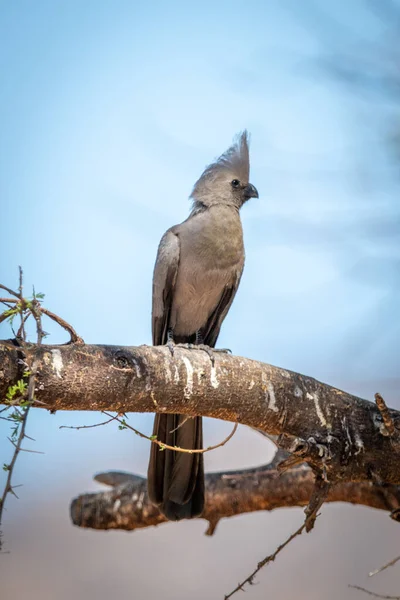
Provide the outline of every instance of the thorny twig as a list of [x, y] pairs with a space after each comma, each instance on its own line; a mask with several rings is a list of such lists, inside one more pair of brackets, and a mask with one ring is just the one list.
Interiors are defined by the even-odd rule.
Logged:
[[[0, 500], [0, 525], [2, 521], [2, 517], [6, 498], [9, 492], [10, 493], [17, 497], [15, 493], [11, 484], [13, 472], [18, 455], [21, 450], [21, 445], [23, 440], [25, 436], [25, 431], [29, 409], [29, 406], [27, 406], [21, 422], [21, 426], [19, 435], [17, 441], [15, 445], [15, 450], [11, 461], [8, 466], [7, 470], [8, 474], [3, 494]], [[1, 537], [0, 539], [0, 550], [1, 548]]]
[[60, 429], [65, 429], [63, 428], [78, 430], [82, 429], [93, 428], [105, 425], [117, 419], [119, 415], [111, 417], [107, 420], [102, 422], [89, 425], [73, 426], [63, 425], [58, 428]]
[[19, 296], [19, 294], [11, 289], [2, 284], [0, 284], [0, 289], [3, 289], [13, 296], [18, 298]]
[[[39, 454], [44, 454], [44, 452], [34, 450], [25, 448], [19, 447], [19, 451], [24, 452]], [[16, 448], [18, 447], [18, 443], [14, 442], [10, 437], [7, 437], [8, 441]], [[26, 434], [23, 436], [25, 437], [33, 441], [34, 441], [33, 438], [32, 438]], [[18, 486], [13, 486], [16, 487]]]
[[400, 556], [398, 556], [393, 559], [381, 567], [375, 570], [370, 572], [369, 575], [371, 577], [377, 574], [394, 565], [400, 560]]
[[[208, 447], [204, 449], [188, 449], [175, 446], [171, 446], [163, 443], [151, 436], [148, 436], [127, 423], [125, 419], [121, 419], [119, 415], [112, 416], [107, 411], [100, 411], [105, 415], [109, 417], [109, 419], [102, 422], [89, 425], [73, 426], [68, 426], [64, 425], [60, 426], [60, 430], [65, 428], [78, 430], [82, 429], [93, 428], [106, 425], [112, 421], [116, 421], [120, 423], [120, 427], [129, 429], [142, 438], [152, 442], [153, 443], [160, 446], [161, 450], [167, 449], [179, 452], [188, 453], [204, 453], [218, 448], [226, 444], [233, 436], [237, 429], [238, 425], [236, 422], [231, 433], [223, 441], [216, 445]], [[187, 417], [185, 421], [191, 417]]]
[[[26, 433], [26, 426], [30, 407], [35, 403], [35, 380], [37, 368], [36, 360], [30, 367], [26, 362], [27, 358], [23, 348], [27, 340], [26, 337], [25, 324], [29, 317], [33, 317], [36, 323], [36, 345], [40, 347], [45, 334], [42, 327], [41, 316], [45, 314], [70, 333], [70, 343], [84, 343], [68, 323], [50, 311], [42, 307], [40, 301], [42, 295], [33, 292], [33, 298], [29, 300], [23, 297], [23, 271], [19, 266], [19, 284], [17, 292], [0, 283], [0, 288], [9, 293], [14, 298], [0, 298], [0, 302], [6, 305], [8, 309], [0, 315], [0, 323], [9, 318], [12, 323], [12, 318], [19, 314], [21, 321], [16, 337], [20, 346], [19, 350], [21, 357], [19, 361], [23, 368], [22, 376], [16, 397], [10, 396], [6, 401], [7, 406], [1, 412], [14, 408], [10, 419], [4, 418], [15, 424], [10, 441], [14, 447], [14, 452], [10, 463], [3, 466], [7, 473], [7, 477], [3, 493], [0, 499], [0, 525], [1, 525], [6, 497], [10, 493], [17, 497], [14, 490], [16, 486], [11, 485], [14, 469], [19, 453], [23, 451], [32, 452], [37, 451], [21, 448], [24, 438], [32, 439]], [[18, 409], [15, 404], [20, 404], [23, 399], [23, 404]], [[27, 384], [23, 379], [27, 378]]]
[[[183, 448], [176, 446], [172, 446], [163, 443], [158, 440], [152, 436], [148, 436], [144, 434], [127, 423], [125, 419], [120, 419], [118, 415], [113, 419], [119, 422], [122, 428], [127, 428], [131, 430], [135, 433], [142, 438], [147, 440], [159, 446], [162, 451], [166, 449], [171, 450], [178, 452], [194, 454], [202, 454], [214, 450], [223, 446], [232, 438], [236, 431], [238, 427], [238, 423], [235, 423], [233, 428], [230, 434], [221, 442], [219, 444], [202, 449], [191, 449]], [[113, 417], [108, 412], [102, 411], [107, 417]]]
[[[26, 356], [21, 347], [21, 353], [23, 357], [21, 360], [24, 370], [24, 374], [29, 373], [27, 397], [26, 405], [22, 408], [22, 412], [17, 409], [20, 426], [18, 437], [16, 441], [10, 440], [14, 446], [14, 452], [10, 463], [6, 465], [7, 469], [7, 478], [2, 496], [0, 499], [0, 524], [1, 524], [6, 497], [10, 493], [17, 497], [14, 490], [14, 486], [12, 486], [12, 480], [14, 469], [19, 453], [24, 450], [21, 446], [25, 437], [28, 437], [25, 432], [30, 407], [34, 401], [35, 379], [37, 366], [35, 361], [32, 365], [31, 369], [27, 370]], [[24, 310], [27, 310], [24, 306], [23, 289], [23, 272], [21, 267], [19, 267], [19, 289], [18, 300], [20, 309], [21, 323], [20, 329], [22, 336], [23, 344], [26, 340], [26, 334], [24, 326], [25, 320]], [[43, 331], [41, 325], [40, 312], [35, 315], [37, 326], [37, 345], [40, 346], [43, 338]], [[13, 291], [0, 285], [10, 293], [17, 295]], [[35, 307], [28, 309], [33, 313]], [[0, 549], [1, 547], [1, 538], [0, 540]]]
[[[54, 321], [70, 334], [70, 339], [69, 343], [76, 344], [82, 344], [84, 343], [83, 339], [79, 336], [71, 325], [63, 319], [54, 313], [42, 306], [36, 297], [32, 302], [37, 314], [41, 313], [44, 314]], [[6, 298], [0, 298], [0, 302], [6, 304], [13, 304], [20, 305], [21, 315], [23, 311], [31, 307], [29, 301], [22, 297], [18, 297], [18, 299]], [[25, 315], [24, 320], [17, 334], [17, 337], [23, 337], [22, 327], [23, 327], [25, 321], [30, 317], [33, 312]], [[9, 317], [7, 311], [0, 316], [0, 323]], [[8, 289], [0, 284], [0, 288]], [[11, 293], [11, 289], [7, 291]]]
[[398, 596], [384, 595], [373, 592], [362, 587], [355, 585], [350, 585], [347, 587], [361, 591], [371, 596], [387, 600], [400, 600], [400, 596]]
[[[23, 294], [23, 274], [22, 269], [23, 268], [19, 267], [19, 289], [18, 287], [19, 295], [19, 302], [21, 306], [20, 314], [21, 324], [19, 329], [21, 333], [21, 336], [24, 341], [26, 341], [26, 333], [24, 325], [25, 325], [25, 320], [23, 312], [22, 305], [24, 301]], [[38, 345], [40, 345], [42, 339], [42, 335], [40, 335], [40, 340], [38, 336]], [[29, 312], [28, 315], [29, 317]]]
[[68, 343], [75, 344], [83, 344], [84, 340], [79, 336], [71, 325], [63, 319], [49, 310], [41, 306], [40, 311], [48, 317], [53, 320], [63, 328], [70, 334], [70, 342]]
[[239, 590], [244, 591], [244, 586], [247, 584], [251, 585], [254, 584], [254, 579], [258, 572], [266, 565], [275, 560], [276, 557], [293, 539], [302, 534], [303, 531], [309, 532], [313, 527], [316, 519], [318, 515], [318, 511], [321, 507], [327, 496], [331, 485], [318, 476], [317, 475], [315, 482], [314, 489], [308, 505], [305, 510], [306, 518], [303, 524], [293, 533], [271, 554], [258, 563], [257, 567], [247, 578], [237, 585], [238, 586], [223, 598], [227, 600], [233, 596]]
[[225, 595], [224, 600], [227, 600], [233, 596], [238, 590], [244, 591], [244, 587], [247, 583], [253, 586], [254, 582], [254, 578], [259, 571], [267, 564], [275, 560], [276, 556], [296, 537], [300, 535], [306, 527], [304, 522], [301, 527], [288, 537], [286, 541], [281, 544], [275, 551], [275, 552], [266, 557], [258, 563], [257, 567], [247, 578], [237, 585], [238, 586], [227, 595]]
[[22, 319], [22, 321], [17, 333], [16, 337], [18, 338], [16, 339], [24, 339], [25, 329], [24, 329], [26, 321], [29, 319], [30, 315], [30, 313], [29, 313], [23, 317], [21, 317]]

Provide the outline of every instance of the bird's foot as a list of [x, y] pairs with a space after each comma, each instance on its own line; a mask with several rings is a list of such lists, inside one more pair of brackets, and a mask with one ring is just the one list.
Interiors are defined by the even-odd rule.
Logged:
[[199, 347], [194, 344], [190, 343], [178, 343], [173, 345], [176, 347], [181, 348], [189, 350], [196, 349]]
[[198, 347], [193, 344], [189, 343], [175, 343], [172, 337], [168, 337], [167, 341], [165, 345], [169, 350], [172, 356], [174, 356], [176, 347], [177, 348], [191, 349], [195, 349]]
[[221, 348], [222, 349], [213, 348], [205, 344], [180, 343], [175, 345], [175, 347], [179, 347], [184, 348], [190, 350], [201, 350], [207, 353], [211, 361], [213, 368], [215, 364], [215, 358], [214, 353], [231, 353], [231, 349]]
[[176, 345], [173, 340], [172, 338], [170, 339], [168, 339], [166, 344], [165, 344], [167, 348], [168, 348], [170, 352], [172, 357], [174, 356], [175, 349]]

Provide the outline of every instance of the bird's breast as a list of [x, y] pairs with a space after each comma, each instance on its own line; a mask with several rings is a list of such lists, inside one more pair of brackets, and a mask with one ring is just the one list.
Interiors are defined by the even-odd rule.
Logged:
[[192, 227], [185, 232], [181, 238], [181, 252], [196, 259], [199, 269], [228, 269], [235, 266], [242, 260], [244, 255], [243, 234], [241, 222], [238, 212], [231, 208], [219, 208], [214, 211], [208, 211], [195, 220]]
[[217, 306], [226, 287], [236, 285], [243, 269], [244, 261], [243, 235], [239, 216], [235, 211], [229, 210], [219, 220], [207, 218], [200, 219], [180, 235], [181, 253], [172, 309], [172, 323], [175, 333], [179, 335], [189, 335], [204, 327], [210, 316]]

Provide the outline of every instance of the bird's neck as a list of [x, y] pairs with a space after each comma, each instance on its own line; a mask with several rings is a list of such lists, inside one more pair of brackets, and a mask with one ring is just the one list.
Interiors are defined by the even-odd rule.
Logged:
[[224, 201], [225, 200], [216, 199], [215, 201], [211, 201], [206, 204], [198, 200], [194, 200], [191, 213], [190, 214], [191, 217], [197, 214], [202, 213], [208, 211], [216, 211], [221, 210], [221, 212], [225, 212], [227, 210], [232, 211], [238, 215], [240, 207], [228, 200]]

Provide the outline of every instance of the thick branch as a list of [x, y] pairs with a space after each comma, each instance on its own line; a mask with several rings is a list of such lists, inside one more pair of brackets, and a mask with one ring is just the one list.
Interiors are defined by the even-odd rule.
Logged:
[[[361, 399], [305, 376], [245, 358], [222, 354], [217, 355], [214, 367], [205, 351], [177, 348], [173, 357], [166, 347], [128, 347], [77, 345], [32, 347], [24, 351], [39, 363], [35, 397], [40, 406], [53, 410], [103, 410], [123, 412], [177, 412], [193, 416], [202, 415], [242, 423], [272, 434], [280, 434], [279, 445], [309, 464], [330, 481], [380, 481], [390, 484], [400, 484], [400, 455], [394, 448], [383, 424], [382, 417], [375, 404]], [[10, 343], [0, 344], [0, 397], [4, 397], [8, 387], [19, 378], [18, 350]], [[400, 421], [400, 413], [391, 410], [390, 415], [396, 430]]]
[[[271, 510], [282, 507], [307, 506], [314, 487], [314, 476], [311, 469], [306, 467], [298, 467], [279, 475], [275, 461], [271, 465], [233, 472], [206, 474], [206, 506], [202, 517], [209, 522], [208, 534], [212, 534], [220, 519], [254, 511]], [[148, 500], [146, 478], [119, 472], [97, 475], [96, 480], [115, 487], [103, 492], [79, 495], [71, 504], [71, 517], [74, 525], [96, 529], [119, 529], [130, 530], [157, 525], [167, 520]], [[390, 511], [395, 510], [400, 504], [400, 486], [385, 486], [364, 482], [342, 482], [333, 487], [328, 496], [327, 502], [347, 502]]]

